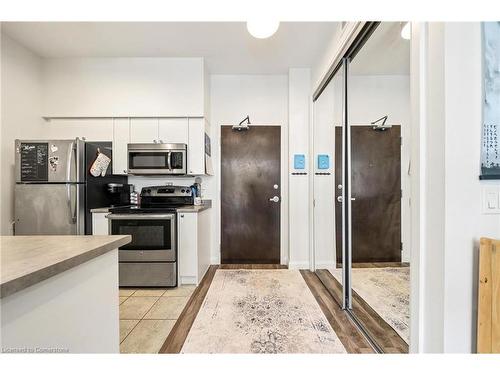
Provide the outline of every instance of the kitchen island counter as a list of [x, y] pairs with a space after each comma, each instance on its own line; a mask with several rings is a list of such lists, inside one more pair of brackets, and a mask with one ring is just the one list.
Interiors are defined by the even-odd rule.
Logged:
[[1, 253], [1, 328], [2, 336], [1, 349], [3, 353], [61, 353], [119, 353], [119, 320], [118, 301], [119, 297], [118, 248], [130, 242], [132, 238], [126, 234], [117, 236], [30, 236], [0, 237]]
[[132, 236], [114, 236], [4, 236], [0, 237], [1, 251], [0, 297], [3, 298], [51, 277], [70, 269], [130, 242]]

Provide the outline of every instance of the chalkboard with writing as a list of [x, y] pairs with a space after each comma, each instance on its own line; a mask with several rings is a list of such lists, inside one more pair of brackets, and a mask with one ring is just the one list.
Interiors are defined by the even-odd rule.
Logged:
[[21, 163], [20, 167], [21, 181], [48, 181], [48, 143], [21, 143], [20, 151], [20, 157]]

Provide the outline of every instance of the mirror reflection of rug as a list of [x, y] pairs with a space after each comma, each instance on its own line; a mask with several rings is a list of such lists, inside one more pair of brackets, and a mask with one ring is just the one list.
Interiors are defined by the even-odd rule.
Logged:
[[[383, 268], [352, 268], [352, 280], [353, 290], [381, 316], [400, 336], [407, 343], [409, 343], [409, 331], [410, 309], [409, 303], [410, 281], [410, 267], [387, 267]], [[342, 284], [342, 274], [340, 269], [335, 269], [330, 271], [337, 280]]]
[[299, 271], [291, 270], [217, 270], [206, 297], [189, 333], [181, 352], [186, 353], [346, 353], [345, 349], [324, 315], [301, 275]]

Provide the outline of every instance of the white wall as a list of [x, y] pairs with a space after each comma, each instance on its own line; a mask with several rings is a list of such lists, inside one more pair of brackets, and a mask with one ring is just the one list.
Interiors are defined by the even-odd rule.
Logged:
[[43, 116], [48, 117], [203, 117], [205, 108], [204, 81], [205, 71], [203, 58], [53, 58], [43, 60], [44, 87], [43, 108]]
[[482, 182], [478, 179], [480, 172], [480, 154], [482, 126], [482, 63], [481, 28], [479, 23], [447, 23], [445, 30], [445, 89], [446, 136], [445, 147], [446, 173], [445, 192], [446, 197], [445, 211], [444, 296], [444, 351], [449, 352], [469, 352], [475, 349], [476, 321], [477, 309], [477, 257], [480, 237], [485, 236], [500, 238], [500, 214], [490, 215], [481, 213], [481, 191], [487, 185], [500, 185], [500, 181]]
[[100, 119], [93, 118], [89, 119], [52, 119], [45, 121], [43, 138], [50, 139], [71, 139], [77, 137], [83, 138], [84, 137], [89, 141], [112, 141], [113, 137], [113, 119]]
[[419, 124], [423, 129], [420, 146], [426, 153], [419, 161], [425, 165], [420, 166], [423, 189], [419, 206], [422, 224], [420, 237], [419, 308], [420, 313], [419, 342], [419, 352], [475, 352], [477, 302], [478, 239], [483, 236], [500, 237], [500, 215], [486, 215], [481, 213], [481, 191], [486, 186], [500, 182], [479, 182], [480, 167], [482, 83], [481, 32], [479, 23], [431, 23], [425, 26], [422, 66], [426, 79], [424, 87], [420, 87], [422, 94], [418, 110], [426, 114]]
[[[311, 260], [314, 256], [311, 252], [313, 247], [312, 240], [313, 220], [312, 209], [312, 180], [311, 175], [312, 169], [311, 152], [311, 131], [310, 127], [311, 119], [311, 96], [310, 92], [311, 82], [310, 69], [289, 69], [289, 96], [288, 100], [289, 120], [289, 132], [288, 136], [289, 146], [288, 160], [290, 173], [289, 180], [289, 268], [312, 268]], [[304, 154], [306, 161], [306, 168], [302, 170], [294, 170], [294, 154]], [[293, 175], [292, 172], [305, 172], [307, 175]]]
[[[341, 123], [341, 119], [335, 119], [334, 116], [340, 112], [333, 109], [338, 106], [342, 106], [342, 97], [333, 95], [337, 91], [333, 86], [340, 83], [339, 80], [332, 80], [325, 90], [313, 105], [314, 118], [312, 135], [313, 139], [313, 150], [312, 154], [314, 167], [312, 172], [328, 172], [332, 174], [328, 175], [313, 175], [314, 215], [314, 258], [315, 268], [320, 269], [324, 268], [329, 269], [336, 267], [335, 218], [335, 197], [339, 192], [334, 185], [335, 183], [335, 123]], [[330, 169], [326, 170], [321, 170], [317, 169], [317, 161], [316, 159], [318, 154], [326, 154], [330, 156]]]
[[217, 183], [210, 186], [207, 193], [213, 198], [214, 231], [211, 261], [213, 265], [220, 262], [220, 201], [219, 197], [220, 187], [220, 125], [232, 125], [239, 122], [249, 114], [253, 126], [264, 125], [280, 125], [282, 129], [281, 145], [282, 181], [281, 192], [282, 196], [281, 207], [281, 220], [282, 234], [281, 238], [282, 256], [282, 262], [287, 263], [288, 235], [287, 231], [288, 227], [288, 162], [288, 77], [284, 75], [211, 75], [210, 88], [212, 140], [212, 149], [214, 172]]
[[2, 33], [1, 38], [1, 173], [1, 235], [7, 235], [12, 234], [12, 223], [14, 216], [13, 207], [14, 199], [13, 195], [15, 179], [14, 174], [14, 139], [19, 138], [38, 138], [44, 135], [43, 121], [41, 115], [42, 84], [41, 59], [6, 35]]

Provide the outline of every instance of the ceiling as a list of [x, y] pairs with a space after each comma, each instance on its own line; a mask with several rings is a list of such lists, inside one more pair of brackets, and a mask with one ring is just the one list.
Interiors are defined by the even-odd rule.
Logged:
[[409, 75], [410, 69], [410, 41], [402, 38], [401, 35], [402, 22], [382, 22], [375, 30], [366, 43], [354, 58], [349, 67], [351, 73], [357, 75]]
[[257, 39], [248, 34], [245, 22], [3, 22], [2, 31], [40, 56], [47, 58], [70, 57], [205, 57], [211, 74], [286, 74], [289, 67], [312, 67], [321, 56], [339, 26], [339, 22], [290, 22], [282, 23], [275, 35], [267, 39]]

